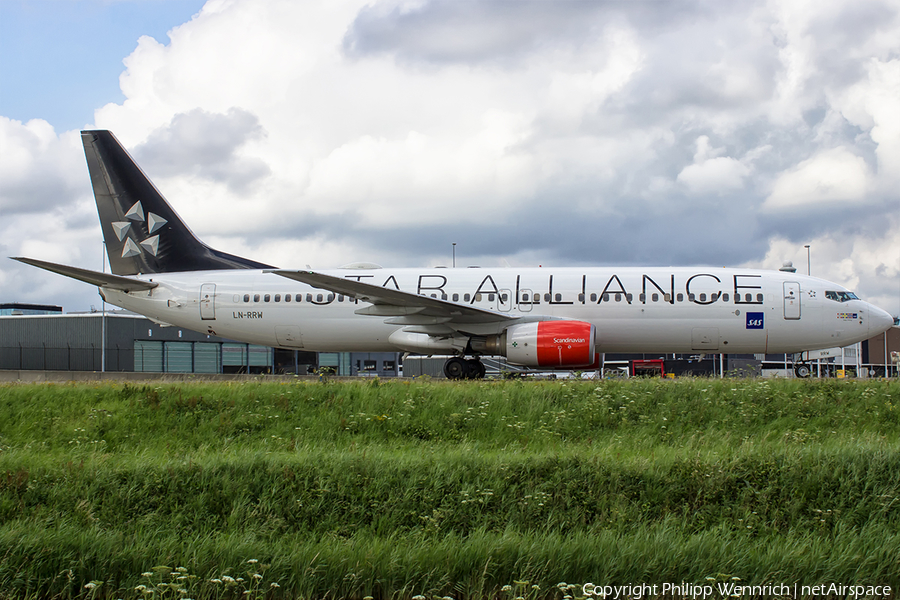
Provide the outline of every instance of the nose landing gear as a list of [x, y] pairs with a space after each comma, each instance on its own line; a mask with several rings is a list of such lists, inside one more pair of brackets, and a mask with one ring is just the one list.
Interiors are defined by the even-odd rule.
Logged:
[[453, 357], [446, 361], [444, 367], [444, 374], [449, 379], [480, 379], [484, 378], [486, 371], [485, 367], [481, 361], [477, 358], [469, 359], [468, 360], [461, 357]]

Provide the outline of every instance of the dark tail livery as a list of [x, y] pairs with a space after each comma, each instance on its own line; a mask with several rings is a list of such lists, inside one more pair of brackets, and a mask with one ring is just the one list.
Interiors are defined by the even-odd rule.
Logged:
[[274, 267], [212, 249], [201, 242], [189, 229], [109, 130], [81, 131], [83, 144], [111, 269], [114, 274], [121, 275], [228, 269], [265, 269]]

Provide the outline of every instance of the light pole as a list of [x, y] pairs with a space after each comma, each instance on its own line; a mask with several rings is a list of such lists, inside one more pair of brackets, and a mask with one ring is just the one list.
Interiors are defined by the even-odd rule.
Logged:
[[[105, 299], [102, 294], [100, 294], [102, 299], [101, 336], [101, 372], [106, 373], [106, 318]], [[102, 260], [102, 272], [105, 273], [106, 259], [106, 245], [104, 239], [103, 243]]]
[[452, 267], [455, 268], [455, 250], [457, 243], [453, 242], [455, 243], [452, 243]]
[[808, 266], [808, 275], [811, 275], [810, 264], [810, 245], [808, 244], [804, 246], [807, 250]]

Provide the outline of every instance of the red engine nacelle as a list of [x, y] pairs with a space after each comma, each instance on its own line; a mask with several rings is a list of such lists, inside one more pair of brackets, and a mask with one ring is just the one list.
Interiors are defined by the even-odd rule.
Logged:
[[595, 362], [595, 352], [596, 330], [592, 324], [579, 321], [543, 321], [532, 323], [527, 323], [510, 327], [506, 332], [506, 357], [511, 364], [533, 367], [564, 368], [586, 367]]

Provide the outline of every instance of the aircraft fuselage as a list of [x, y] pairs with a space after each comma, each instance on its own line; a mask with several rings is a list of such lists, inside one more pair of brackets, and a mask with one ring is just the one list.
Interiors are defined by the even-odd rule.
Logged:
[[[531, 315], [588, 322], [597, 327], [596, 352], [790, 353], [852, 344], [884, 330], [888, 315], [828, 281], [793, 273], [746, 269], [704, 268], [626, 268], [385, 269], [320, 271], [333, 276], [488, 310], [503, 316], [527, 320]], [[393, 333], [417, 322], [412, 317], [389, 318], [356, 314], [366, 303], [260, 270], [243, 269], [156, 274], [139, 278], [160, 284], [152, 290], [127, 293], [103, 288], [107, 302], [173, 325], [258, 344], [316, 351], [402, 351], [390, 338]], [[500, 333], [502, 325], [489, 323], [452, 326], [462, 333], [479, 335]]]

